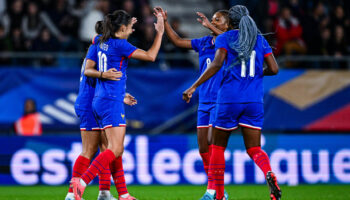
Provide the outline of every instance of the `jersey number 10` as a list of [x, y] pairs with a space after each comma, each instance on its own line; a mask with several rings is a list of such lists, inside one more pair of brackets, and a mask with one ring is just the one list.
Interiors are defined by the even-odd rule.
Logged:
[[[250, 77], [254, 77], [255, 73], [255, 64], [256, 52], [257, 51], [253, 50], [250, 57], [249, 71], [249, 75]], [[247, 69], [245, 61], [242, 61], [241, 66], [241, 77], [246, 77], [246, 73]]]
[[98, 52], [99, 66], [99, 71], [104, 72], [108, 71], [107, 70], [107, 58], [106, 54], [105, 54], [100, 51]]

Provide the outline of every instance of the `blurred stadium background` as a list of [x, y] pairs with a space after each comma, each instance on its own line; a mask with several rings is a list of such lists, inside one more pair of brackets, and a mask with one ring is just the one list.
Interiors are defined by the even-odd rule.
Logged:
[[[264, 78], [265, 102], [265, 115], [262, 146], [270, 156], [273, 169], [278, 175], [279, 183], [288, 185], [309, 184], [350, 184], [350, 1], [344, 0], [208, 0], [70, 0], [0, 0], [0, 138], [2, 142], [0, 149], [0, 185], [56, 185], [67, 184], [71, 176], [72, 165], [81, 148], [79, 126], [74, 110], [74, 102], [78, 92], [80, 68], [87, 48], [94, 34], [94, 24], [106, 14], [117, 9], [123, 9], [138, 18], [136, 31], [128, 41], [140, 48], [148, 49], [152, 43], [154, 35], [152, 7], [161, 6], [168, 11], [171, 24], [180, 36], [190, 38], [202, 37], [210, 33], [196, 21], [196, 11], [202, 11], [209, 19], [217, 9], [228, 9], [233, 5], [242, 4], [247, 6], [252, 16], [272, 46], [281, 70], [277, 76]], [[165, 37], [158, 59], [154, 64], [131, 60], [129, 64], [127, 90], [139, 100], [136, 107], [125, 107], [128, 123], [124, 157], [127, 183], [149, 185], [204, 184], [206, 180], [197, 148], [196, 131], [196, 101], [187, 104], [182, 101], [181, 94], [198, 76], [198, 57], [194, 52], [174, 47]], [[226, 153], [227, 167], [225, 178], [226, 184], [264, 184], [264, 177], [245, 153], [243, 142], [238, 130], [232, 136]], [[33, 99], [43, 127], [42, 136], [32, 137], [17, 136], [14, 123], [23, 115], [25, 99]], [[349, 192], [344, 197], [339, 199], [350, 199]]]

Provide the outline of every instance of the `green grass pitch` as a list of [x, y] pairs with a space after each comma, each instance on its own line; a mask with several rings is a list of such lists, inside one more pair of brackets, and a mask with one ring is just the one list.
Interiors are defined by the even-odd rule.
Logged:
[[[311, 185], [289, 186], [282, 186], [282, 200], [289, 200], [350, 200], [350, 185]], [[172, 186], [155, 186], [128, 186], [129, 192], [140, 200], [198, 200], [203, 194], [205, 190], [205, 186], [190, 186], [186, 185]], [[0, 186], [0, 200], [64, 200], [67, 190], [67, 186]], [[266, 185], [229, 185], [225, 187], [230, 196], [230, 200], [265, 200], [269, 199], [268, 189]], [[97, 200], [98, 186], [88, 186], [88, 187], [84, 195], [84, 200]], [[112, 186], [111, 191], [116, 194], [115, 188]]]

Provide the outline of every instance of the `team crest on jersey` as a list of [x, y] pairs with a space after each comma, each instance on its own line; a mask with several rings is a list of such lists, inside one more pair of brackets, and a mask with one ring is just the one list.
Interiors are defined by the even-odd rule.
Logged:
[[121, 113], [121, 116], [124, 121], [124, 119], [125, 115]]
[[102, 50], [107, 51], [108, 51], [108, 45], [104, 43], [100, 43], [100, 45], [99, 45]]

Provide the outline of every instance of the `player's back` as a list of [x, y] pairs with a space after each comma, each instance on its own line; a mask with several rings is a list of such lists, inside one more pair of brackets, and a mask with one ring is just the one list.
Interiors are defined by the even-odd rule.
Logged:
[[[191, 40], [191, 44], [194, 51], [198, 52], [199, 56], [199, 68], [200, 74], [203, 74], [204, 72], [210, 64], [214, 59], [215, 55], [215, 47], [214, 40], [213, 36], [207, 36], [200, 38]], [[199, 92], [199, 102], [202, 103], [216, 102], [217, 96], [217, 92], [220, 86], [222, 78], [222, 70], [218, 72], [212, 77], [198, 88]]]
[[241, 62], [238, 59], [238, 54], [235, 50], [231, 48], [232, 42], [238, 40], [239, 36], [239, 30], [231, 30], [219, 36], [216, 41], [216, 49], [222, 48], [226, 49], [227, 53], [227, 57], [225, 61], [223, 66], [224, 70], [224, 76], [221, 87], [219, 91], [217, 103], [245, 103], [254, 102], [263, 103], [263, 67], [264, 57], [268, 55], [272, 52], [271, 48], [263, 36], [258, 34], [255, 46], [249, 58], [249, 60]]
[[123, 101], [124, 96], [125, 92], [126, 82], [127, 77], [126, 74], [126, 70], [128, 63], [128, 59], [131, 55], [137, 48], [133, 46], [124, 39], [116, 39], [118, 38], [109, 39], [104, 42], [99, 41], [99, 36], [95, 40], [96, 45], [97, 43], [98, 67], [99, 71], [103, 72], [107, 72], [109, 69], [114, 68], [117, 70], [122, 72], [123, 74], [119, 81], [106, 80], [104, 79], [99, 79], [97, 83], [95, 92], [95, 96], [114, 100]]
[[82, 65], [80, 77], [79, 93], [76, 100], [75, 104], [75, 108], [81, 110], [91, 110], [91, 106], [92, 102], [95, 92], [96, 80], [95, 78], [87, 77], [84, 75], [85, 67], [87, 59], [93, 60], [93, 61], [97, 62], [96, 47], [96, 45], [90, 45], [89, 49], [85, 58]]

